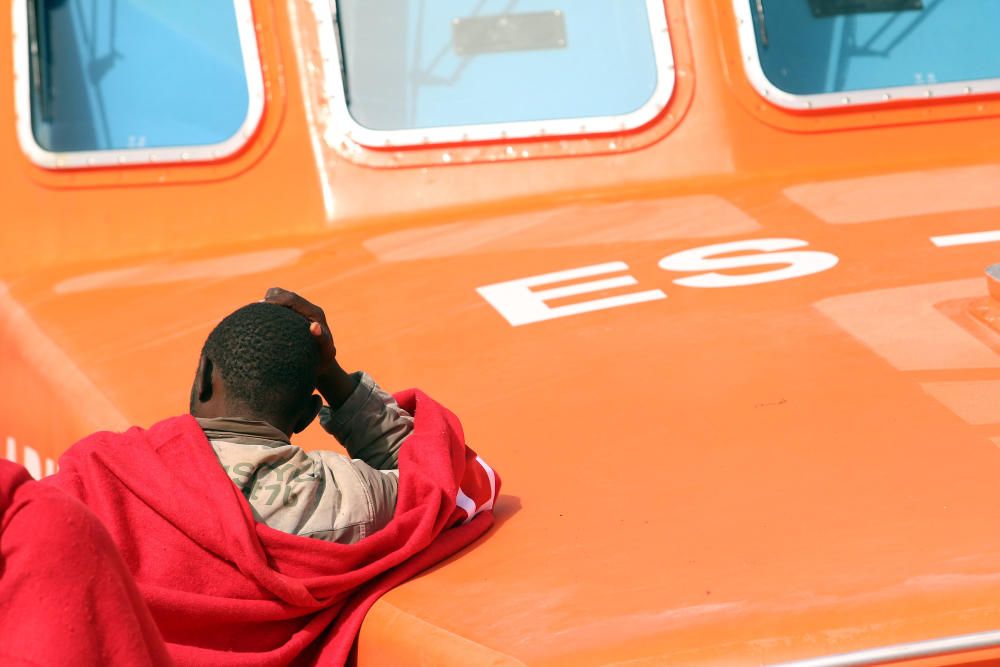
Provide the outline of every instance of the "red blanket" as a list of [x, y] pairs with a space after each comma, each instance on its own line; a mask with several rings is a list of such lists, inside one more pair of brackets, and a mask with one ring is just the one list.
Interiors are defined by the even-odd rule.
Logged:
[[219, 665], [342, 664], [346, 659], [368, 609], [385, 591], [461, 549], [482, 534], [492, 522], [492, 512], [484, 511], [460, 526], [446, 530], [455, 513], [460, 483], [477, 460], [465, 446], [461, 426], [455, 416], [421, 392], [413, 391], [396, 396], [402, 406], [414, 415], [415, 430], [401, 450], [399, 492], [394, 518], [386, 528], [353, 545], [342, 545], [286, 534], [255, 522], [248, 503], [226, 475], [196, 421], [188, 416], [169, 419], [146, 430], [134, 428], [123, 434], [98, 433], [78, 443], [63, 456], [53, 482], [84, 502], [104, 521], [134, 575], [174, 659], [180, 664]]
[[172, 664], [155, 624], [113, 542], [98, 520], [79, 502], [33, 480], [23, 467], [0, 459], [0, 665], [76, 665], [83, 666], [126, 665], [167, 665]]

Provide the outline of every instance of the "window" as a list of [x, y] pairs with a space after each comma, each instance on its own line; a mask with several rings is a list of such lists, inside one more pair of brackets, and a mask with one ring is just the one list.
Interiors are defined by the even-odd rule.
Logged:
[[734, 0], [740, 25], [740, 40], [748, 75], [757, 90], [779, 105], [798, 108], [877, 103], [903, 98], [955, 96], [1000, 91], [1000, 51], [995, 47], [1000, 37], [1000, 3], [995, 0]]
[[673, 64], [662, 0], [379, 0], [340, 0], [336, 3], [347, 117], [354, 139], [369, 145], [438, 143], [463, 140], [617, 131], [637, 127], [653, 119], [670, 99], [674, 83]]
[[239, 150], [255, 129], [263, 110], [263, 87], [250, 8], [246, 1], [220, 0], [117, 0], [113, 2], [82, 0], [16, 0], [24, 32], [17, 46], [19, 133], [29, 155], [43, 166], [62, 167], [215, 159]]

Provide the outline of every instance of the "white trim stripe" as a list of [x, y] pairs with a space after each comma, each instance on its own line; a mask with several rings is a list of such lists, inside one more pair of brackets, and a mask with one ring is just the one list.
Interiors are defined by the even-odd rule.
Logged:
[[476, 511], [492, 510], [496, 499], [496, 479], [495, 474], [491, 467], [480, 457], [477, 455], [476, 460], [485, 471], [488, 477], [490, 484], [490, 499]]
[[769, 667], [859, 667], [897, 661], [924, 658], [1000, 647], [1000, 630], [980, 633], [948, 637], [916, 642], [899, 644], [853, 652], [781, 663], [772, 663]]
[[996, 242], [1000, 242], [1000, 230], [992, 230], [988, 231], [930, 237], [931, 242], [938, 247], [947, 247], [988, 243]]
[[456, 500], [456, 506], [464, 511], [468, 518], [462, 523], [467, 523], [480, 513], [486, 511], [492, 510], [494, 506], [497, 492], [496, 476], [493, 470], [482, 458], [477, 455], [476, 461], [486, 473], [490, 486], [490, 497], [481, 505], [477, 507], [475, 501], [468, 497], [463, 490], [459, 488]]
[[465, 511], [468, 517], [464, 523], [468, 523], [477, 514], [476, 503], [471, 499], [459, 488], [457, 495], [456, 503], [457, 507]]

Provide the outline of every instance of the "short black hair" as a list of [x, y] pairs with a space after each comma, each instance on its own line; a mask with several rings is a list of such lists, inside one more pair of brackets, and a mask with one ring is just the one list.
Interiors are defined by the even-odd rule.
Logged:
[[207, 337], [202, 354], [217, 366], [226, 386], [228, 399], [240, 401], [263, 420], [273, 423], [295, 418], [296, 413], [313, 392], [320, 358], [319, 344], [311, 333], [306, 319], [285, 307], [267, 303], [252, 303], [237, 310], [222, 320]]

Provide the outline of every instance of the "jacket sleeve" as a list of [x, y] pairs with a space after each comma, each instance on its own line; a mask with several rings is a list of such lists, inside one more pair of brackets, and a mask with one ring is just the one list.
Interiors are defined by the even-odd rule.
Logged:
[[[376, 529], [385, 525], [392, 517], [398, 488], [398, 451], [413, 429], [413, 417], [397, 403], [394, 397], [383, 390], [365, 373], [359, 373], [358, 387], [339, 409], [334, 412], [325, 407], [320, 416], [321, 425], [346, 448], [351, 458], [357, 460], [355, 468], [365, 482], [374, 508]], [[463, 477], [456, 498], [456, 507], [447, 525], [452, 526], [467, 522], [482, 512], [492, 510], [500, 489], [500, 476], [473, 450], [466, 445]]]
[[413, 430], [413, 417], [399, 406], [394, 398], [379, 387], [367, 373], [359, 372], [354, 374], [358, 379], [357, 388], [335, 412], [326, 406], [320, 411], [320, 424], [343, 445], [352, 459], [357, 459], [377, 470], [393, 470], [398, 468], [398, 452], [403, 443]]
[[[359, 484], [365, 495], [371, 519], [363, 531], [367, 534], [379, 530], [391, 520], [394, 514], [398, 491], [398, 453], [403, 443], [413, 431], [413, 417], [398, 404], [393, 396], [381, 389], [367, 373], [359, 372], [354, 374], [358, 380], [355, 390], [336, 411], [325, 407], [320, 411], [321, 426], [344, 446], [350, 458], [349, 465], [352, 469], [351, 485], [341, 485], [344, 490]], [[341, 468], [341, 462], [334, 460], [334, 468]]]

